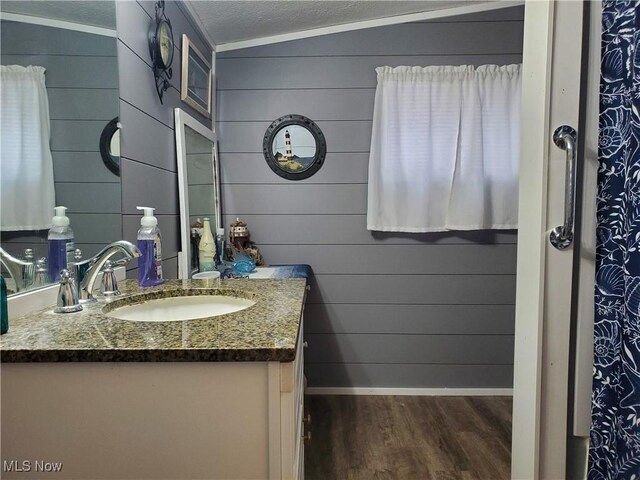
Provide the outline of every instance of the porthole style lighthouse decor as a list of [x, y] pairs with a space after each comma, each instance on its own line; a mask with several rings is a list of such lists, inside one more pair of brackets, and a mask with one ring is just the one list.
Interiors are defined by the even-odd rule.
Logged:
[[277, 119], [267, 128], [263, 142], [263, 153], [269, 166], [277, 175], [290, 180], [300, 180], [311, 177], [320, 169], [324, 162], [326, 154], [326, 142], [323, 134], [319, 127], [310, 119], [302, 115], [290, 114]]

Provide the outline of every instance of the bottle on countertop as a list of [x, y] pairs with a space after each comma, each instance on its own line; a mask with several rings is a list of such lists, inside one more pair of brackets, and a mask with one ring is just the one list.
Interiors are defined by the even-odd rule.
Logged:
[[144, 211], [144, 215], [141, 219], [141, 225], [137, 235], [137, 245], [142, 255], [138, 259], [138, 284], [141, 286], [155, 286], [163, 283], [161, 248], [161, 234], [157, 225], [158, 223], [157, 218], [153, 216], [154, 208], [138, 206], [137, 209]]
[[224, 263], [225, 245], [225, 232], [224, 228], [217, 228], [216, 235], [216, 265], [220, 265], [220, 264]]
[[198, 247], [201, 234], [201, 222], [199, 218], [191, 224], [190, 229], [190, 250], [191, 258], [190, 262], [192, 271], [199, 271], [199, 258]]
[[70, 225], [70, 220], [65, 214], [67, 208], [63, 206], [54, 207], [55, 215], [52, 220], [52, 226], [48, 234], [48, 277], [50, 282], [58, 282], [61, 270], [68, 268], [73, 262], [74, 248], [74, 235]]
[[200, 272], [212, 271], [215, 270], [216, 244], [211, 229], [209, 218], [204, 218], [203, 232], [199, 244], [199, 262]]

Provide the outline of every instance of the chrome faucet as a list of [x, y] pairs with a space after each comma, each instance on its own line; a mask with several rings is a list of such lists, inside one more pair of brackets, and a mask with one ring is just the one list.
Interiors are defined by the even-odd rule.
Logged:
[[0, 263], [5, 266], [15, 283], [15, 288], [16, 292], [21, 291], [30, 286], [33, 280], [34, 263], [32, 262], [21, 260], [11, 255], [0, 247]]
[[[80, 303], [88, 303], [96, 301], [92, 294], [97, 277], [106, 261], [110, 259], [114, 254], [120, 253], [124, 254], [124, 258], [114, 263], [117, 265], [123, 265], [132, 259], [140, 256], [141, 252], [136, 246], [127, 241], [121, 240], [108, 245], [99, 252], [93, 257], [83, 261], [74, 263], [74, 275], [78, 275], [77, 279], [80, 285], [79, 296]], [[80, 279], [79, 272], [84, 271], [84, 275]]]

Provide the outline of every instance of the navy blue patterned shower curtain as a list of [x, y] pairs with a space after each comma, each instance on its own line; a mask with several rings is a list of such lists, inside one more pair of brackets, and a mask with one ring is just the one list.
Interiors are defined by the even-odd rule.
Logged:
[[640, 1], [619, 1], [604, 0], [603, 5], [603, 20], [600, 101], [600, 115], [596, 269], [593, 396], [589, 459], [589, 480], [619, 479], [640, 480], [640, 5]]

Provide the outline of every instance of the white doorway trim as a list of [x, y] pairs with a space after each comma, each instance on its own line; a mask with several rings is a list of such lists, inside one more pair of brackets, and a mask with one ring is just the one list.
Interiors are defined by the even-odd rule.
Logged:
[[[572, 288], [574, 277], [574, 255], [579, 246], [574, 244], [563, 250], [555, 249], [549, 242], [549, 232], [564, 221], [566, 152], [552, 142], [551, 135], [558, 126], [565, 125], [578, 129], [580, 120], [582, 60], [583, 56], [584, 2], [526, 0], [525, 6], [522, 99], [522, 129], [515, 340], [512, 457], [512, 479], [537, 479], [566, 478], [570, 372]], [[582, 162], [583, 152], [577, 151], [577, 160]], [[578, 139], [584, 133], [577, 131]]]
[[547, 170], [545, 161], [549, 139], [549, 122], [551, 51], [553, 36], [553, 2], [526, 2], [525, 9], [522, 79], [522, 130], [527, 135], [522, 135], [519, 196], [519, 220], [516, 297], [516, 334], [515, 339], [512, 462], [512, 478], [538, 478], [540, 397], [542, 357], [543, 294], [544, 286], [546, 237], [539, 234], [546, 230], [546, 204]]

